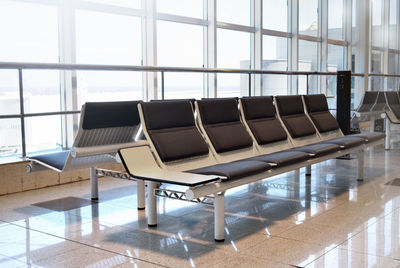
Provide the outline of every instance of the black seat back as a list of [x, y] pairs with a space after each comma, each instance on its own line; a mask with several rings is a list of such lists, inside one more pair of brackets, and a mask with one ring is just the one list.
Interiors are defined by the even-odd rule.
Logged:
[[244, 148], [252, 147], [253, 144], [252, 139], [240, 120], [240, 117], [238, 109], [237, 99], [233, 98], [225, 98], [223, 99], [208, 99], [197, 101], [199, 118], [216, 152], [221, 153]]
[[304, 112], [304, 108], [302, 98], [300, 95], [295, 95], [291, 96], [276, 96], [275, 98], [277, 107], [279, 111], [279, 114], [282, 120], [290, 134], [294, 138], [298, 138], [316, 134], [316, 130]]
[[371, 109], [371, 111], [375, 111], [374, 112], [378, 111], [382, 111], [384, 110], [386, 106], [386, 102], [385, 93], [381, 91], [378, 91], [378, 94], [376, 102]]
[[198, 156], [207, 155], [209, 152], [208, 146], [198, 130], [195, 124], [192, 105], [190, 101], [168, 101], [166, 102], [155, 102], [141, 103], [141, 107], [143, 118], [143, 124], [149, 137], [162, 161], [165, 162]]
[[273, 104], [273, 96], [261, 96], [259, 97], [247, 97], [240, 99], [242, 111], [247, 124], [256, 140], [259, 145], [263, 145], [287, 139], [287, 135], [280, 122], [276, 116], [275, 108]]
[[140, 120], [137, 105], [142, 101], [127, 101], [123, 102], [87, 102], [84, 106], [84, 116], [82, 124], [82, 129], [88, 129], [111, 128], [116, 127], [135, 126], [139, 124]]
[[376, 91], [366, 91], [364, 94], [363, 98], [360, 105], [357, 110], [359, 112], [369, 112], [372, 108], [377, 100], [378, 96], [378, 92]]
[[315, 95], [307, 95], [303, 96], [306, 108], [309, 115], [314, 124], [317, 128], [320, 133], [337, 130], [340, 128], [336, 120], [329, 111], [327, 100], [325, 94], [317, 94]]

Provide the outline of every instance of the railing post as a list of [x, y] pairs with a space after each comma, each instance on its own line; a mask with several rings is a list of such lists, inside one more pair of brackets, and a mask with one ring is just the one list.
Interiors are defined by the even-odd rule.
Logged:
[[163, 101], [165, 97], [164, 79], [164, 71], [161, 71], [161, 95]]
[[252, 95], [251, 92], [251, 73], [249, 73], [248, 76], [248, 96], [250, 97]]
[[26, 138], [25, 127], [24, 100], [23, 80], [22, 69], [20, 68], [18, 69], [19, 79], [19, 94], [20, 108], [20, 112], [21, 118], [20, 116], [21, 124], [21, 134], [22, 152], [22, 157], [25, 157], [26, 155]]
[[306, 74], [306, 95], [309, 95], [309, 74]]

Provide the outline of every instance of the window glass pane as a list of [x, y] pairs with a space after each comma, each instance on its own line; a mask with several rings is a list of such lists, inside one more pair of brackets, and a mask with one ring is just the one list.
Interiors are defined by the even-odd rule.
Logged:
[[[382, 73], [383, 51], [372, 50], [371, 55], [371, 72], [376, 73]], [[376, 90], [378, 91], [383, 90], [383, 84], [384, 80], [380, 77], [372, 77], [370, 78], [371, 88], [372, 90]]]
[[[318, 71], [318, 44], [320, 43], [302, 40], [299, 40], [299, 52], [298, 69], [301, 71]], [[298, 94], [307, 94], [307, 81], [305, 76], [298, 76]], [[318, 93], [318, 76], [309, 76], [309, 93]]]
[[288, 1], [286, 0], [263, 0], [263, 28], [268, 29], [287, 32], [288, 30], [288, 5], [287, 7]]
[[[393, 53], [389, 53], [388, 62], [388, 73], [391, 74], [396, 74], [398, 73], [399, 65], [399, 54]], [[387, 84], [388, 90], [393, 90], [391, 91], [398, 90], [397, 83], [398, 78], [392, 78], [388, 77], [387, 80]]]
[[137, 9], [141, 8], [141, 0], [111, 0], [113, 1], [107, 0], [84, 0], [86, 1], [96, 3], [111, 5], [124, 7], [133, 8], [137, 8]]
[[20, 114], [19, 93], [19, 89], [18, 72], [15, 70], [0, 70], [0, 115], [15, 114]]
[[24, 108], [26, 113], [51, 112], [58, 111], [62, 110], [60, 105], [61, 101], [60, 86], [60, 75], [59, 71], [39, 70], [26, 70], [23, 72], [24, 90]]
[[[327, 70], [329, 72], [334, 72], [342, 70], [344, 70], [345, 56], [345, 47], [341, 46], [332, 45], [328, 45], [328, 56], [327, 65], [328, 63]], [[337, 77], [335, 76], [327, 76], [327, 92], [328, 96], [336, 96], [337, 81]]]
[[251, 0], [217, 0], [217, 21], [242, 25], [251, 26]]
[[[32, 153], [42, 152], [44, 151], [62, 149], [62, 141], [61, 120], [62, 116], [58, 115], [56, 116], [30, 117], [25, 118], [26, 135], [26, 146], [27, 154]], [[45, 131], [42, 130], [45, 129]]]
[[138, 100], [143, 99], [142, 82], [142, 74], [139, 72], [129, 72], [107, 71], [77, 71], [78, 93], [78, 110], [85, 102], [92, 101], [121, 101]]
[[48, 62], [57, 63], [59, 60], [58, 37], [58, 20], [57, 16], [58, 12], [57, 7], [28, 3], [24, 3], [17, 1], [6, 1], [0, 1], [0, 61], [38, 62]]
[[[247, 69], [251, 68], [250, 55], [250, 46], [252, 34], [243, 32], [221, 29], [217, 29], [217, 67], [222, 68], [236, 68]], [[248, 95], [248, 76], [239, 74], [218, 74], [218, 83], [217, 81], [218, 89], [218, 97], [239, 96]]]
[[[289, 40], [288, 38], [269, 36], [263, 36], [263, 59], [262, 68], [265, 70], [277, 70], [288, 71], [288, 44]], [[263, 75], [263, 95], [285, 95], [288, 93], [287, 76], [285, 75]]]
[[157, 21], [157, 57], [158, 65], [163, 66], [195, 67], [203, 67], [204, 60], [203, 51], [203, 33], [204, 31], [203, 26], [199, 26], [186, 24], [163, 21]]
[[397, 19], [398, 21], [397, 13], [398, 5], [397, 0], [390, 0], [390, 10], [389, 29], [389, 48], [396, 49], [398, 48], [398, 41], [399, 43], [398, 36], [398, 28]]
[[22, 152], [21, 141], [21, 128], [20, 119], [0, 119], [0, 158], [4, 157], [17, 156], [21, 156]]
[[137, 17], [118, 15], [96, 12], [81, 10], [76, 11], [76, 37], [77, 59], [77, 63], [104, 64], [116, 64], [141, 65], [141, 19]]
[[[204, 83], [205, 75], [201, 73], [165, 73], [164, 76], [164, 99], [187, 99], [191, 98], [200, 99], [206, 96], [204, 92]], [[159, 75], [159, 99], [163, 98], [162, 97], [161, 88], [161, 75]]]
[[343, 33], [344, 35], [343, 26], [343, 19], [344, 5], [343, 0], [329, 0], [328, 13], [328, 38], [338, 40], [343, 40], [344, 38]]
[[202, 19], [203, 17], [203, 0], [157, 0], [157, 11], [161, 13], [165, 13], [183, 16], [197, 18]]
[[314, 36], [318, 36], [318, 0], [299, 0], [299, 33], [301, 34]]
[[383, 46], [383, 31], [382, 12], [383, 4], [382, 0], [376, 0], [372, 1], [372, 27], [371, 32], [372, 46], [376, 46], [381, 47]]

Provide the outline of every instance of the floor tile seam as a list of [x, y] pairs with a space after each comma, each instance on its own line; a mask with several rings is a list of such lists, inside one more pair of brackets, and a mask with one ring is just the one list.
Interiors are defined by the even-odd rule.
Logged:
[[[321, 246], [325, 246], [326, 243], [323, 244], [321, 243], [311, 241], [307, 241], [299, 239], [291, 238], [282, 236], [282, 234], [278, 235], [276, 235], [274, 236], [280, 238], [284, 239], [291, 240], [298, 242], [302, 242], [303, 243], [316, 245]], [[335, 247], [336, 247], [346, 242], [347, 240], [347, 239], [342, 242], [338, 243]]]
[[391, 259], [400, 263], [400, 258], [398, 259], [392, 256], [386, 256], [378, 254], [372, 254], [367, 252], [355, 250], [350, 249], [346, 248], [341, 245], [338, 245], [339, 249], [341, 250], [350, 251], [354, 253], [366, 255], [382, 258]]
[[335, 245], [337, 246], [333, 247], [313, 260], [303, 266], [297, 266], [300, 267], [305, 267], [315, 262], [319, 259], [321, 258], [330, 252], [336, 249], [339, 249], [340, 251], [339, 245]]
[[[259, 257], [263, 260], [278, 264], [282, 264], [290, 266], [294, 266], [294, 265], [287, 263], [271, 259], [267, 259], [262, 257]], [[254, 258], [252, 259], [257, 258], [253, 256], [245, 253], [241, 253], [239, 254], [245, 257], [252, 258]]]
[[131, 256], [123, 254], [110, 250], [97, 247], [77, 241], [73, 240], [69, 238], [64, 237], [48, 233], [43, 231], [25, 227], [8, 222], [10, 224], [14, 226], [18, 226], [18, 227], [34, 231], [47, 235], [68, 241], [73, 243], [85, 246], [99, 250], [111, 253], [129, 258], [130, 259], [137, 260], [139, 261], [164, 267], [169, 268], [168, 266], [161, 265], [150, 261], [144, 260]]

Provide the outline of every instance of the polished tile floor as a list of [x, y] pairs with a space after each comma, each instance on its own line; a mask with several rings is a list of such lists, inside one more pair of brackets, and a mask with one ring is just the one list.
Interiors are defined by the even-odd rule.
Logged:
[[[213, 207], [159, 198], [159, 221], [157, 228], [147, 228], [145, 212], [136, 210], [136, 183], [106, 178], [100, 178], [100, 199], [98, 203], [88, 203], [90, 187], [87, 181], [0, 197], [0, 267], [294, 267], [400, 267], [400, 186], [385, 184], [400, 177], [400, 145], [387, 152], [379, 146], [366, 152], [365, 182], [356, 181], [356, 160], [332, 160], [313, 166], [311, 178], [305, 178], [303, 169], [246, 186], [236, 188], [227, 192], [226, 203], [226, 239], [224, 243], [216, 243], [213, 239]], [[59, 203], [68, 199], [71, 207], [65, 209]]]

